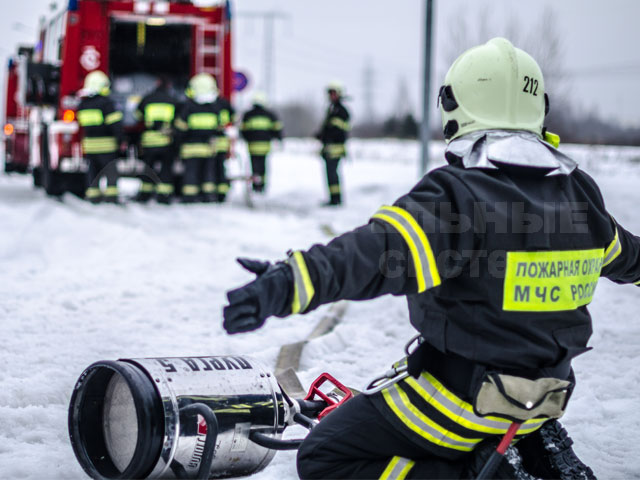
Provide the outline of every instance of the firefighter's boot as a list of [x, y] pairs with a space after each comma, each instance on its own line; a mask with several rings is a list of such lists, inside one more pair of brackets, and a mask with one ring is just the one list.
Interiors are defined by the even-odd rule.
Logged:
[[523, 465], [527, 472], [537, 478], [544, 479], [577, 480], [596, 480], [592, 470], [579, 459], [572, 448], [573, 442], [567, 432], [557, 420], [550, 420], [538, 430], [521, 439], [516, 445], [522, 458]]
[[[509, 447], [490, 478], [495, 479], [504, 479], [527, 480], [531, 479], [530, 475], [524, 470], [518, 452], [514, 448]], [[475, 448], [468, 458], [462, 478], [476, 478], [497, 448], [498, 442], [494, 440], [482, 442], [479, 446]]]

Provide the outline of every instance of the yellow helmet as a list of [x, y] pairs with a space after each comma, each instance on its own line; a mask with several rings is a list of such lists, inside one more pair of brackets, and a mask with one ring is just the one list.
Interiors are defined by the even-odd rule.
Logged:
[[506, 38], [494, 38], [485, 44], [469, 49], [458, 58], [449, 69], [439, 95], [439, 102], [442, 109], [442, 122], [445, 138], [447, 142], [473, 131], [497, 129], [529, 131], [541, 136], [544, 118], [548, 108], [548, 101], [545, 93], [543, 76], [540, 68], [534, 59], [524, 51], [513, 46]]
[[89, 94], [93, 94], [108, 95], [109, 93], [110, 81], [107, 75], [103, 72], [99, 70], [96, 70], [89, 73], [85, 78], [83, 89]]
[[333, 80], [328, 83], [327, 88], [327, 92], [335, 91], [338, 96], [342, 96], [344, 91], [344, 87], [342, 83], [338, 80]]
[[207, 73], [201, 73], [194, 76], [190, 79], [186, 94], [188, 97], [192, 98], [204, 95], [214, 95], [218, 93], [217, 83], [214, 77]]
[[254, 105], [258, 105], [264, 107], [266, 107], [267, 103], [267, 96], [264, 92], [260, 91], [256, 91], [253, 95], [252, 102]]

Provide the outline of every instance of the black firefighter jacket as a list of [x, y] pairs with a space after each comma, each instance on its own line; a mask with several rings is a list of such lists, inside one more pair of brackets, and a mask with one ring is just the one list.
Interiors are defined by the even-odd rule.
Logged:
[[366, 225], [338, 237], [325, 246], [317, 244], [307, 251], [294, 253], [288, 261], [294, 270], [295, 286], [292, 312], [308, 312], [322, 304], [342, 299], [363, 300], [387, 294], [406, 295], [411, 323], [428, 343], [444, 354], [455, 354], [465, 359], [503, 371], [528, 371], [532, 377], [541, 376], [586, 350], [592, 327], [587, 305], [591, 301], [599, 277], [604, 276], [618, 283], [640, 283], [640, 239], [627, 231], [610, 216], [596, 182], [578, 167], [567, 175], [544, 176], [539, 169], [504, 165], [496, 170], [449, 165], [430, 172], [407, 194], [390, 206], [382, 206]]
[[326, 158], [339, 158], [345, 155], [345, 145], [350, 127], [349, 121], [350, 117], [349, 113], [343, 104], [339, 101], [330, 104], [320, 130], [316, 136], [323, 144], [323, 156]]
[[123, 116], [122, 112], [116, 109], [115, 105], [112, 99], [107, 96], [96, 94], [82, 99], [78, 107], [77, 114], [78, 123], [81, 128], [82, 144], [83, 151], [85, 155], [91, 155], [112, 154], [116, 152], [121, 141], [122, 129], [121, 127]]

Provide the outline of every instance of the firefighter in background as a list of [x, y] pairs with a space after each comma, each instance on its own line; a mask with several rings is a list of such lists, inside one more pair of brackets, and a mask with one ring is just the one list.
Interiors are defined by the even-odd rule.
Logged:
[[182, 189], [183, 202], [192, 203], [201, 200], [205, 202], [212, 202], [217, 200], [214, 166], [214, 157], [218, 141], [221, 137], [222, 133], [220, 125], [220, 113], [215, 102], [217, 97], [217, 87], [214, 77], [206, 73], [200, 73], [191, 78], [186, 92], [188, 99], [176, 119], [175, 124], [180, 140], [180, 156], [184, 164], [184, 173]]
[[227, 194], [230, 188], [230, 184], [226, 175], [225, 162], [230, 155], [231, 147], [230, 133], [236, 120], [235, 116], [236, 114], [230, 102], [226, 98], [219, 96], [215, 103], [217, 108], [220, 113], [220, 119], [222, 135], [218, 139], [214, 161], [214, 180], [216, 192], [216, 198], [218, 202], [224, 202]]
[[267, 99], [265, 94], [261, 92], [255, 92], [253, 99], [253, 107], [243, 115], [241, 126], [241, 133], [243, 137], [247, 142], [251, 161], [253, 181], [252, 189], [256, 192], [263, 192], [266, 186], [266, 158], [271, 149], [271, 142], [273, 139], [282, 140], [282, 125], [274, 113], [266, 108], [267, 103]]
[[322, 147], [321, 154], [326, 164], [326, 170], [328, 189], [330, 198], [326, 205], [331, 206], [336, 206], [341, 204], [342, 200], [340, 180], [338, 170], [339, 160], [346, 155], [345, 143], [350, 129], [349, 120], [349, 113], [342, 102], [343, 94], [343, 86], [338, 82], [331, 82], [327, 88], [327, 92], [330, 103], [324, 120], [321, 129], [315, 137], [322, 142]]
[[144, 130], [141, 137], [141, 143], [143, 158], [147, 166], [147, 172], [142, 178], [142, 182], [136, 199], [141, 202], [148, 202], [156, 193], [158, 202], [165, 203], [170, 203], [174, 191], [173, 178], [173, 167], [175, 155], [173, 140], [173, 126], [178, 107], [178, 101], [172, 94], [170, 90], [171, 86], [170, 80], [163, 76], [158, 79], [156, 89], [142, 99], [135, 112], [136, 118], [144, 122]]
[[[110, 81], [106, 74], [97, 70], [87, 74], [81, 93], [83, 97], [78, 107], [77, 114], [78, 123], [81, 128], [81, 141], [83, 153], [88, 162], [87, 187], [85, 193], [85, 198], [93, 203], [103, 202], [118, 203], [118, 189], [117, 185], [118, 175], [116, 164], [117, 153], [121, 142], [123, 113], [117, 110], [114, 103], [110, 97]], [[101, 191], [99, 184], [100, 178], [106, 176], [107, 185], [105, 191]]]
[[[343, 299], [364, 300], [387, 294], [407, 296], [410, 322], [420, 334], [406, 356], [376, 383], [323, 419], [306, 438], [298, 452], [298, 472], [301, 478], [476, 478], [500, 439], [509, 430], [517, 434], [514, 454], [522, 457], [522, 464], [498, 461], [498, 470], [481, 478], [532, 478], [557, 479], [595, 479], [593, 472], [578, 459], [571, 447], [572, 442], [559, 422], [575, 384], [572, 360], [587, 351], [593, 323], [588, 308], [600, 276], [618, 283], [640, 285], [640, 238], [625, 230], [607, 211], [598, 184], [557, 148], [558, 138], [543, 127], [548, 105], [542, 72], [534, 59], [505, 39], [497, 38], [463, 53], [450, 67], [439, 95], [446, 148], [445, 157], [449, 165], [431, 171], [393, 205], [380, 207], [368, 224], [308, 250], [292, 252], [287, 260], [274, 264], [241, 258], [241, 265], [258, 276], [256, 280], [227, 294], [229, 304], [224, 310], [224, 329], [233, 334], [260, 328], [268, 317], [310, 312], [321, 305]], [[584, 214], [576, 221], [575, 204]]]

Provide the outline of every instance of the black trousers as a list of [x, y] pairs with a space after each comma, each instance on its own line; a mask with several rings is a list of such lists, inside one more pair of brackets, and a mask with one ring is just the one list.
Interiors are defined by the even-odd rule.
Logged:
[[107, 196], [117, 196], [117, 185], [118, 175], [116, 163], [116, 152], [111, 153], [97, 154], [90, 154], [84, 155], [88, 162], [87, 183], [87, 192], [97, 192], [99, 195], [99, 182], [101, 177], [106, 177], [107, 181]]
[[199, 158], [189, 158], [183, 159], [184, 169], [182, 191], [183, 199], [186, 201], [194, 201], [200, 193], [203, 180], [204, 165], [208, 158]]
[[326, 173], [329, 195], [330, 196], [329, 203], [332, 204], [340, 204], [342, 199], [341, 196], [341, 191], [340, 180], [338, 170], [339, 162], [341, 158], [331, 157], [325, 154], [323, 157], [325, 161], [326, 169]]
[[217, 198], [220, 202], [224, 201], [230, 187], [229, 181], [226, 175], [225, 162], [227, 158], [227, 152], [216, 152], [214, 159], [214, 183], [216, 184]]
[[251, 157], [252, 173], [254, 177], [253, 182], [253, 186], [254, 190], [259, 191], [264, 190], [266, 183], [266, 155], [258, 155], [252, 154]]
[[[159, 196], [170, 196], [173, 192], [173, 167], [175, 156], [175, 151], [171, 146], [164, 148], [146, 148], [144, 151], [144, 161], [147, 166], [146, 170], [142, 177], [143, 192], [153, 193], [153, 190], [157, 192]], [[145, 184], [150, 186], [145, 188]]]
[[[323, 419], [310, 433], [299, 449], [297, 459], [298, 473], [301, 479], [379, 479], [384, 472], [389, 472], [395, 457], [400, 457], [413, 461], [405, 478], [414, 479], [455, 479], [461, 478], [464, 468], [463, 462], [452, 462], [429, 454], [414, 444], [386, 420], [373, 404], [368, 396], [361, 394], [352, 399]], [[396, 469], [389, 477], [390, 479], [399, 477]]]

